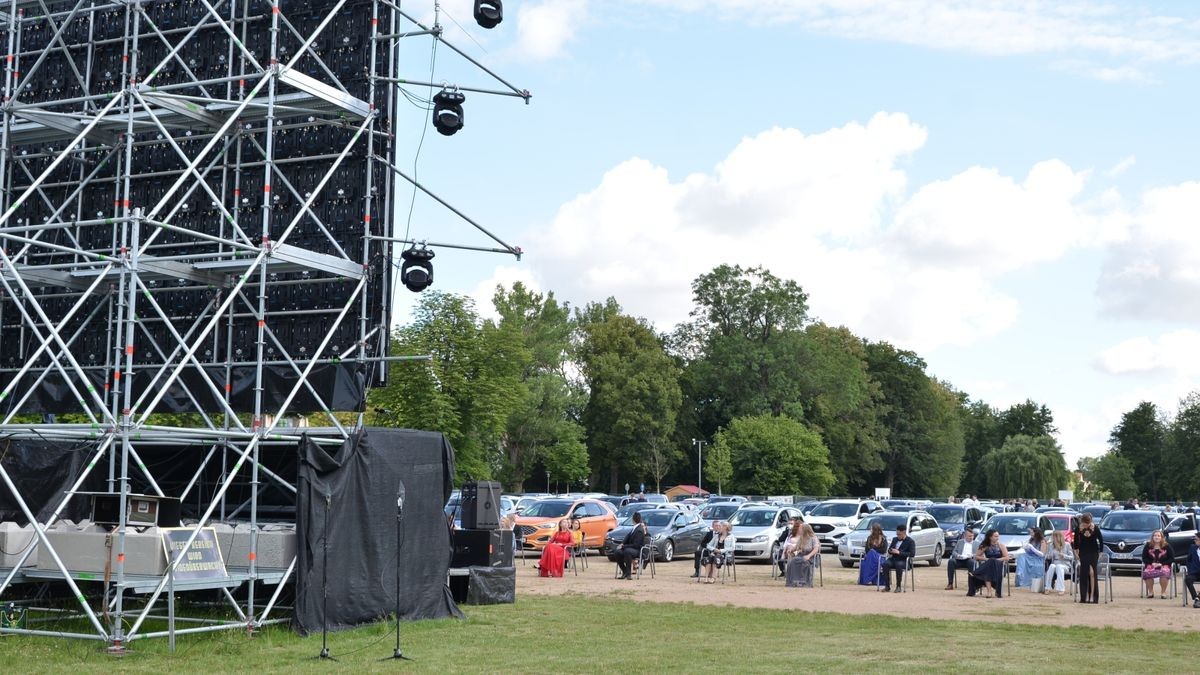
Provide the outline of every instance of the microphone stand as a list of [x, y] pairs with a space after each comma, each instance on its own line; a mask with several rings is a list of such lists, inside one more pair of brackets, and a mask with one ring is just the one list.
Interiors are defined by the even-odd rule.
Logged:
[[318, 658], [337, 661], [330, 653], [327, 644], [328, 631], [327, 610], [328, 591], [327, 586], [328, 552], [328, 519], [331, 499], [330, 495], [326, 493], [325, 498], [324, 528], [322, 540], [323, 546], [322, 581], [323, 592], [322, 615], [322, 648]]
[[396, 522], [396, 535], [397, 539], [396, 558], [396, 574], [395, 578], [396, 586], [395, 608], [396, 620], [396, 636], [394, 652], [392, 656], [381, 659], [381, 661], [396, 660], [413, 660], [402, 653], [400, 637], [401, 609], [400, 600], [400, 560], [399, 556], [402, 545], [402, 531], [403, 505], [405, 489], [401, 481], [398, 492]]

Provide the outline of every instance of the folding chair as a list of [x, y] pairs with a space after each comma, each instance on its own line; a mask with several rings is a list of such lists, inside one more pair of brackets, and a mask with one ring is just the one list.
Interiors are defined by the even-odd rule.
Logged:
[[951, 580], [952, 587], [956, 590], [958, 589], [957, 580], [959, 569], [965, 569], [969, 577], [975, 570], [979, 562], [972, 557], [962, 561], [955, 561], [955, 572]]
[[780, 563], [785, 563], [784, 551], [783, 547], [775, 547], [772, 557], [771, 564], [771, 579], [779, 579], [784, 577], [784, 570], [780, 570]]
[[737, 581], [737, 574], [736, 570], [737, 564], [736, 557], [731, 549], [724, 552], [725, 559], [722, 569], [722, 584], [731, 574], [735, 584]]
[[655, 565], [655, 550], [653, 544], [647, 544], [642, 547], [638, 558], [634, 561], [636, 564], [635, 577], [640, 580], [643, 572], [648, 566], [651, 578], [655, 578], [656, 574]]
[[[1101, 553], [1098, 559], [1096, 574], [1097, 595], [1103, 595], [1105, 604], [1112, 602], [1112, 572], [1109, 554]], [[1079, 581], [1083, 572], [1080, 562], [1076, 561], [1074, 565], [1072, 575], [1074, 582], [1072, 589], [1073, 599], [1077, 602], [1082, 602], [1081, 589]], [[1101, 594], [1099, 587], [1103, 581], [1105, 592]]]
[[814, 565], [818, 574], [819, 584], [823, 589], [823, 554], [819, 552], [814, 558]]
[[[1170, 589], [1170, 594], [1169, 598], [1174, 599], [1178, 594], [1178, 590], [1176, 573], [1178, 565], [1172, 561], [1172, 569]], [[1146, 567], [1144, 561], [1139, 567], [1139, 590], [1140, 598], [1146, 598], [1145, 580], [1141, 577]]]
[[[908, 556], [905, 560], [905, 567], [904, 572], [911, 590], [915, 592], [915, 579], [913, 558]], [[890, 584], [890, 578], [891, 568], [889, 568], [889, 577], [886, 578], [881, 575], [885, 557], [881, 556], [878, 563], [877, 580], [877, 591], [882, 591], [885, 587], [885, 580]], [[901, 585], [901, 592], [907, 592], [903, 587], [903, 582]]]

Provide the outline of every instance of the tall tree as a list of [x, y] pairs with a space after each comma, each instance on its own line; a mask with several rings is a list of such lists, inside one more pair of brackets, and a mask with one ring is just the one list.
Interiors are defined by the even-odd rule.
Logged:
[[1001, 447], [985, 455], [981, 462], [981, 467], [987, 477], [987, 494], [994, 498], [1029, 498], [1048, 499], [1056, 496], [1056, 491], [1066, 487], [1070, 478], [1062, 453], [1056, 441], [1048, 435], [1033, 437], [1019, 434], [1009, 437]]
[[1110, 434], [1109, 441], [1112, 451], [1127, 461], [1132, 468], [1137, 491], [1155, 501], [1166, 497], [1164, 478], [1170, 470], [1165, 455], [1167, 440], [1167, 429], [1161, 420], [1159, 411], [1155, 404], [1143, 401], [1132, 410], [1125, 413]]
[[429, 291], [423, 295], [411, 323], [397, 330], [393, 340], [393, 353], [433, 355], [429, 365], [402, 363], [391, 364], [389, 386], [371, 391], [371, 423], [437, 431], [445, 433], [455, 448], [457, 479], [490, 477], [499, 464], [499, 441], [508, 417], [518, 403], [519, 364], [526, 358], [523, 347], [512, 332], [500, 329], [490, 321], [481, 321], [468, 297]]
[[710, 485], [715, 482], [717, 489], [717, 494], [723, 494], [724, 487], [729, 486], [733, 475], [733, 468], [728, 444], [718, 445], [714, 443], [709, 449], [704, 458], [705, 474]]
[[1000, 447], [1004, 439], [1001, 436], [999, 413], [995, 408], [981, 401], [964, 400], [960, 410], [964, 434], [964, 450], [963, 475], [960, 489], [964, 494], [978, 495], [986, 493], [986, 476], [980, 467], [980, 460], [989, 452]]
[[999, 415], [999, 439], [1001, 443], [1008, 438], [1015, 435], [1038, 436], [1052, 436], [1059, 431], [1054, 425], [1053, 416], [1049, 408], [1043, 404], [1039, 404], [1028, 399], [1022, 403], [1014, 404]]
[[[1200, 392], [1192, 392], [1181, 400], [1174, 420], [1170, 422], [1166, 458], [1168, 467], [1166, 497], [1195, 499], [1195, 495], [1200, 492]], [[1137, 474], [1137, 464], [1135, 461], [1135, 478]]]
[[868, 365], [873, 379], [879, 384], [883, 395], [881, 420], [886, 434], [886, 446], [883, 453], [885, 467], [878, 477], [882, 484], [900, 494], [915, 496], [939, 496], [952, 494], [958, 489], [963, 455], [963, 433], [958, 411], [959, 396], [942, 383], [930, 379], [925, 372], [925, 362], [912, 351], [898, 350], [886, 342], [868, 344], [866, 348]]
[[829, 455], [818, 434], [801, 423], [785, 417], [761, 415], [734, 419], [727, 428], [718, 432], [713, 443], [715, 453], [728, 453], [733, 467], [733, 486], [744, 493], [768, 495], [827, 495], [834, 484], [834, 476], [828, 465]]
[[1096, 459], [1091, 469], [1089, 480], [1116, 500], [1124, 500], [1134, 497], [1138, 494], [1138, 486], [1134, 478], [1134, 469], [1131, 463], [1124, 457], [1114, 452], [1109, 452]]
[[644, 476], [648, 470], [645, 453], [654, 442], [666, 446], [675, 428], [675, 420], [681, 401], [677, 367], [652, 329], [643, 321], [621, 314], [606, 313], [589, 306], [582, 314], [579, 361], [590, 395], [583, 414], [593, 470], [600, 475], [607, 474], [610, 491], [617, 492], [621, 476]]

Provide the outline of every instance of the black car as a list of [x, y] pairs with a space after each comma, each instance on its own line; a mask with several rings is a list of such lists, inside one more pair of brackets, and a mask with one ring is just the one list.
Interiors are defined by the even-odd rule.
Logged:
[[[1143, 548], [1155, 530], [1167, 530], [1168, 521], [1162, 512], [1139, 510], [1119, 510], [1110, 512], [1100, 521], [1100, 528], [1106, 550], [1114, 567], [1140, 567]], [[1187, 546], [1169, 539], [1177, 560], [1181, 561], [1186, 558]], [[1177, 538], [1180, 530], [1176, 531]]]
[[944, 532], [944, 556], [950, 556], [961, 538], [965, 527], [970, 526], [977, 529], [984, 519], [983, 511], [978, 507], [959, 504], [933, 504], [924, 510], [934, 517]]
[[[708, 528], [695, 512], [684, 512], [674, 509], [642, 510], [641, 515], [649, 536], [653, 542], [656, 560], [663, 562], [670, 562], [678, 551], [686, 555], [694, 553]], [[608, 533], [605, 543], [605, 552], [611, 562], [617, 561], [616, 553], [625, 537], [632, 528], [632, 524], [625, 524], [623, 520], [621, 526]]]
[[1082, 507], [1084, 508], [1079, 513], [1087, 513], [1092, 515], [1094, 521], [1098, 522], [1112, 510], [1111, 506], [1104, 504], [1093, 504]]

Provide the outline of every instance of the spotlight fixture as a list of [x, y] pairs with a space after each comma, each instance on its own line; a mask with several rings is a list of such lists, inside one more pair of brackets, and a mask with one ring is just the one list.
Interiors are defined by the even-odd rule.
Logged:
[[401, 256], [404, 261], [401, 270], [401, 280], [405, 287], [415, 293], [423, 291], [433, 283], [433, 270], [431, 262], [435, 255], [434, 251], [423, 246], [419, 249], [415, 245], [402, 252]]
[[478, 25], [486, 29], [492, 29], [502, 22], [503, 18], [503, 13], [502, 0], [475, 0], [474, 7], [474, 17]]
[[461, 92], [444, 89], [433, 97], [434, 104], [433, 117], [433, 125], [438, 132], [446, 136], [451, 136], [461, 129], [464, 123], [464, 113], [462, 105], [465, 101], [465, 97]]

